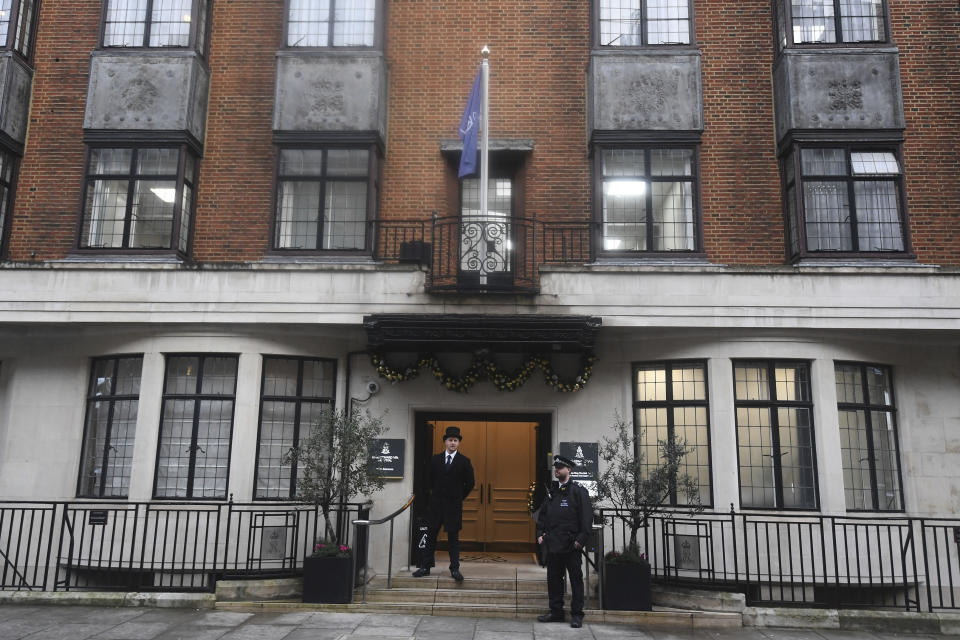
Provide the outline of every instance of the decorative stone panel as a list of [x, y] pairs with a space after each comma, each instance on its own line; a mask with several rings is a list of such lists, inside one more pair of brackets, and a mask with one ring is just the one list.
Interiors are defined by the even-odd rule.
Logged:
[[821, 51], [785, 51], [779, 58], [774, 68], [774, 79], [777, 139], [781, 140], [791, 130], [842, 129], [901, 129], [905, 127], [898, 56], [896, 50], [885, 50], [875, 52]]
[[27, 127], [31, 93], [32, 77], [33, 72], [20, 57], [10, 52], [0, 54], [0, 131], [19, 143], [24, 143]]
[[378, 131], [384, 140], [386, 136], [387, 72], [382, 53], [361, 54], [319, 53], [308, 54], [281, 52], [278, 56], [274, 119], [274, 129], [280, 131], [333, 132]]
[[85, 129], [187, 131], [202, 142], [204, 137], [207, 103], [209, 92], [209, 72], [198, 55], [188, 52], [138, 52], [134, 55], [95, 52], [92, 57], [90, 77], [84, 122]]
[[699, 50], [690, 52], [676, 53], [637, 51], [607, 53], [595, 51], [591, 57], [588, 82], [590, 130], [679, 130], [684, 131], [703, 130], [702, 106], [701, 63]]

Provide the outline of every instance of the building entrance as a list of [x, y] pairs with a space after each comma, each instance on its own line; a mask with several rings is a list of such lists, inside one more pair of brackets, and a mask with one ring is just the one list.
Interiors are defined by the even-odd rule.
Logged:
[[[415, 463], [418, 469], [426, 469], [429, 456], [444, 450], [442, 436], [448, 426], [458, 426], [464, 436], [459, 450], [473, 462], [476, 483], [474, 489], [464, 502], [463, 527], [460, 534], [461, 546], [466, 550], [503, 551], [531, 551], [535, 549], [535, 525], [528, 512], [528, 493], [530, 485], [543, 473], [538, 472], [539, 450], [547, 447], [543, 439], [543, 422], [532, 416], [471, 416], [468, 420], [446, 415], [435, 419], [423, 419], [418, 430], [417, 457]], [[418, 473], [415, 482], [417, 512], [426, 517], [428, 488], [426, 474]], [[445, 549], [445, 534], [441, 532], [437, 548]]]

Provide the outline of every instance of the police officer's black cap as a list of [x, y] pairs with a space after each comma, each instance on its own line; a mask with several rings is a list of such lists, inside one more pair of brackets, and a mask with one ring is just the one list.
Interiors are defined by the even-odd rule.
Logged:
[[571, 469], [575, 468], [577, 465], [570, 459], [560, 455], [554, 455], [554, 468], [559, 468], [565, 466]]
[[443, 438], [443, 440], [450, 438], [457, 438], [458, 440], [462, 440], [462, 437], [459, 426], [448, 426], [445, 431]]

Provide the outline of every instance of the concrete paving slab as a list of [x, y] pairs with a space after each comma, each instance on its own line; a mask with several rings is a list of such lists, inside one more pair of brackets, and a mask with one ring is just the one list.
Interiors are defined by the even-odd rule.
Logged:
[[291, 631], [283, 640], [339, 640], [350, 634], [344, 633], [342, 629], [330, 629], [313, 627], [311, 628], [298, 627]]
[[475, 619], [452, 617], [440, 617], [424, 616], [420, 621], [415, 630], [418, 637], [424, 633], [459, 633], [463, 637], [472, 637], [478, 623]]
[[162, 633], [171, 629], [173, 625], [162, 622], [149, 622], [129, 621], [120, 624], [94, 636], [94, 640], [152, 640]]
[[192, 622], [195, 625], [225, 627], [232, 627], [237, 626], [245, 622], [255, 614], [250, 613], [213, 611], [215, 612], [205, 612], [198, 615]]
[[228, 627], [198, 627], [187, 630], [179, 627], [162, 634], [153, 640], [219, 640], [232, 629]]
[[362, 625], [366, 627], [399, 627], [408, 628], [412, 631], [420, 622], [423, 616], [415, 615], [416, 616], [397, 614], [368, 614]]
[[409, 638], [414, 636], [415, 632], [415, 627], [409, 626], [399, 626], [395, 627], [387, 625], [370, 626], [366, 624], [362, 624], [352, 631], [354, 636], [370, 636], [396, 638]]
[[294, 627], [286, 625], [276, 625], [247, 623], [240, 626], [223, 636], [223, 640], [282, 640], [293, 631]]
[[327, 612], [314, 612], [300, 625], [301, 627], [316, 628], [332, 628], [343, 629], [345, 633], [350, 633], [366, 619], [369, 614], [363, 613]]
[[534, 636], [534, 632], [514, 631], [502, 631], [486, 629], [477, 629], [474, 636], [474, 640], [533, 640]]
[[768, 628], [763, 628], [759, 630], [764, 636], [770, 640], [824, 640], [822, 636], [815, 630], [792, 629]]
[[94, 636], [108, 629], [113, 625], [106, 624], [78, 623], [54, 624], [53, 625], [29, 635], [30, 640], [85, 640]]
[[639, 640], [653, 640], [653, 636], [649, 633], [640, 627], [632, 625], [587, 624], [596, 640], [634, 639]]
[[499, 631], [506, 632], [531, 632], [532, 634], [534, 622], [530, 620], [506, 619], [491, 619], [481, 618], [476, 621], [477, 630]]

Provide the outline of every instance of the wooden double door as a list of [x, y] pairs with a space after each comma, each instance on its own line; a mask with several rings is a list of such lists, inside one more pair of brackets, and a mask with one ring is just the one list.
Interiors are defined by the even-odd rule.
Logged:
[[527, 498], [529, 486], [535, 480], [536, 444], [536, 422], [505, 422], [450, 420], [446, 421], [431, 421], [433, 428], [433, 453], [444, 451], [443, 434], [448, 426], [458, 426], [463, 436], [459, 450], [472, 461], [477, 485], [464, 502], [463, 511], [463, 528], [460, 533], [460, 540], [464, 548], [505, 551], [528, 551], [534, 546], [535, 526], [528, 512]]

